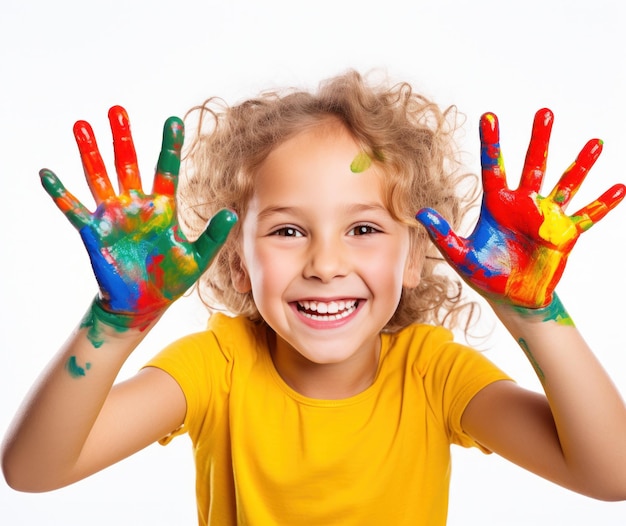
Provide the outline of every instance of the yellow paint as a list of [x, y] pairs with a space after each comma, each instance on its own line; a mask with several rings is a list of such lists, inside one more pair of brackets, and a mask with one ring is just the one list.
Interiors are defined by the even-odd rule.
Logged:
[[538, 206], [543, 217], [543, 222], [539, 230], [540, 237], [556, 246], [560, 246], [572, 240], [578, 235], [578, 231], [571, 218], [563, 214], [561, 207], [556, 203], [550, 199], [539, 199]]
[[506, 285], [505, 295], [520, 303], [519, 304], [529, 308], [536, 308], [545, 306], [548, 290], [551, 286], [553, 278], [559, 266], [562, 257], [554, 250], [544, 248], [539, 250], [535, 256], [532, 269], [522, 274], [512, 274]]
[[584, 231], [588, 230], [594, 223], [590, 216], [594, 217], [599, 218], [603, 217], [608, 212], [608, 208], [606, 204], [598, 200], [597, 200], [585, 207], [585, 212], [581, 215], [574, 218], [579, 229], [579, 230]]
[[368, 169], [371, 165], [372, 161], [368, 154], [364, 152], [359, 152], [355, 157], [351, 163], [350, 168], [353, 173], [361, 173]]

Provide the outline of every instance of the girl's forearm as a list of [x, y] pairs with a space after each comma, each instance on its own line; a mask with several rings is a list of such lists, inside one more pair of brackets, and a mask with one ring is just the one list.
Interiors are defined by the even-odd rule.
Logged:
[[62, 486], [72, 482], [72, 471], [79, 458], [100, 411], [124, 362], [144, 337], [149, 327], [126, 329], [122, 326], [114, 327], [103, 322], [92, 306], [82, 323], [70, 336], [35, 383], [10, 427], [2, 447], [2, 468], [8, 483], [15, 488], [30, 491], [42, 491]]
[[605, 484], [626, 489], [626, 408], [618, 390], [577, 329], [556, 295], [554, 300], [546, 309], [532, 310], [493, 304], [495, 312], [525, 353], [540, 379], [550, 405], [564, 458], [569, 470], [585, 485], [600, 487]]

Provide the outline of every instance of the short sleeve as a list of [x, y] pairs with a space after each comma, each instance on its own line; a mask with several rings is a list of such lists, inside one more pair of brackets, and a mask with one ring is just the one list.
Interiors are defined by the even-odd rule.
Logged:
[[[425, 330], [423, 326], [416, 330], [413, 336], [413, 344], [419, 342], [419, 350], [415, 359], [414, 365], [423, 383], [429, 406], [440, 423], [445, 429], [450, 442], [464, 447], [477, 447], [485, 452], [489, 452], [464, 431], [461, 424], [463, 414], [468, 404], [476, 394], [488, 385], [497, 381], [512, 379], [486, 357], [483, 353], [454, 341], [452, 332], [440, 327], [431, 327]], [[423, 334], [420, 339], [415, 338], [419, 334]]]
[[207, 422], [215, 421], [220, 416], [211, 413], [221, 408], [220, 404], [213, 403], [221, 394], [228, 391], [230, 363], [230, 358], [222, 349], [213, 332], [209, 330], [187, 336], [169, 345], [147, 363], [143, 367], [156, 367], [166, 372], [173, 377], [183, 391], [186, 402], [186, 415], [182, 426], [160, 440], [160, 444], [167, 444], [176, 436], [188, 432], [193, 439]]
[[442, 358], [437, 365], [438, 374], [445, 378], [442, 383], [444, 385], [442, 401], [451, 442], [464, 447], [477, 447], [487, 454], [491, 452], [478, 443], [463, 430], [461, 423], [463, 414], [468, 404], [476, 394], [487, 386], [497, 381], [511, 381], [510, 377], [503, 372], [482, 353], [474, 349], [455, 343], [451, 342], [442, 346], [441, 351]]

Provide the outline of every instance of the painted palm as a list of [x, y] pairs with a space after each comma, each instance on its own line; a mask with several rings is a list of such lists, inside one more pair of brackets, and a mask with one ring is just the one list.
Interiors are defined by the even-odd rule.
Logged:
[[545, 173], [553, 115], [547, 108], [536, 112], [530, 141], [519, 186], [515, 191], [508, 188], [499, 139], [498, 117], [491, 113], [483, 114], [480, 123], [482, 177], [484, 192], [481, 211], [474, 231], [465, 239], [454, 232], [444, 218], [434, 210], [427, 208], [420, 210], [416, 217], [427, 229], [431, 237], [445, 258], [467, 283], [484, 296], [497, 301], [504, 301], [521, 307], [538, 308], [546, 306], [551, 302], [553, 291], [562, 274], [571, 250], [581, 234], [601, 219], [626, 196], [626, 187], [618, 183], [595, 200], [572, 215], [566, 215], [565, 209], [602, 151], [602, 142], [596, 138], [588, 141], [576, 159], [564, 173], [551, 193], [546, 198], [539, 194]]
[[157, 316], [190, 287], [207, 267], [224, 242], [236, 219], [235, 214], [224, 209], [212, 219], [203, 235], [193, 242], [186, 238], [177, 221], [175, 194], [179, 173], [181, 152], [184, 136], [184, 128], [181, 120], [173, 117], [165, 121], [162, 146], [154, 178], [152, 193], [147, 194], [143, 191], [127, 113], [123, 108], [116, 106], [109, 111], [119, 192], [115, 192], [108, 176], [91, 127], [87, 122], [79, 121], [74, 125], [74, 133], [84, 168], [86, 179], [96, 203], [96, 210], [92, 213], [66, 189], [54, 173], [46, 169], [40, 171], [43, 186], [59, 208], [79, 231], [88, 252], [99, 287], [99, 304], [106, 312], [146, 319]]

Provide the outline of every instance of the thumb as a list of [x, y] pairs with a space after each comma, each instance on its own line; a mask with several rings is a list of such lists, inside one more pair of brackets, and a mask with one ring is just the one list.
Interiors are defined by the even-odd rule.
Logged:
[[209, 265], [217, 253], [226, 241], [228, 236], [238, 219], [237, 215], [233, 211], [226, 209], [222, 209], [215, 214], [210, 220], [204, 232], [194, 243], [199, 265], [204, 268]]
[[432, 240], [444, 257], [450, 261], [456, 262], [462, 259], [467, 251], [465, 240], [457, 235], [452, 229], [447, 221], [436, 211], [430, 208], [423, 208], [417, 213], [416, 218], [426, 229]]

